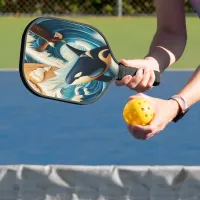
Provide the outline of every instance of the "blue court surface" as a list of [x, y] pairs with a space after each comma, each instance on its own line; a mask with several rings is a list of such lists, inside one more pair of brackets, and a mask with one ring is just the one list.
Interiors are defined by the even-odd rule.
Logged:
[[[74, 105], [45, 99], [35, 96], [28, 91], [22, 83], [17, 71], [15, 72], [0, 72], [0, 89], [1, 93], [0, 98], [0, 164], [39, 164], [44, 165], [48, 164], [97, 165], [200, 165], [200, 136], [199, 123], [200, 115], [200, 107], [199, 103], [193, 106], [185, 118], [177, 124], [171, 123], [165, 130], [149, 140], [145, 141], [140, 141], [133, 138], [129, 133], [123, 120], [122, 115], [123, 108], [130, 95], [136, 93], [125, 87], [116, 87], [114, 83], [100, 100], [94, 104], [86, 106]], [[162, 83], [160, 87], [155, 87], [147, 94], [157, 97], [167, 98], [176, 93], [186, 82], [192, 73], [191, 71], [175, 72], [164, 72], [162, 79]]]

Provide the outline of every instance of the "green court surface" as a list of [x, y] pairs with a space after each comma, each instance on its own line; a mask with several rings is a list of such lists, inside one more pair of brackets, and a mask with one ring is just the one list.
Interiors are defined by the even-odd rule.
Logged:
[[[131, 59], [140, 58], [144, 57], [147, 52], [156, 28], [156, 17], [126, 17], [122, 18], [112, 17], [71, 17], [66, 18], [68, 19], [75, 20], [80, 22], [87, 23], [99, 29], [106, 37], [117, 60], [122, 58], [127, 59]], [[0, 28], [1, 32], [0, 43], [1, 47], [0, 62], [0, 68], [9, 69], [18, 69], [19, 64], [20, 46], [21, 42], [21, 38], [23, 31], [28, 23], [35, 18], [27, 17], [21, 17], [17, 18], [13, 17], [0, 17]], [[196, 68], [199, 63], [200, 65], [200, 56], [199, 52], [200, 44], [200, 20], [196, 17], [187, 17], [188, 37], [187, 45], [183, 57], [171, 68]]]

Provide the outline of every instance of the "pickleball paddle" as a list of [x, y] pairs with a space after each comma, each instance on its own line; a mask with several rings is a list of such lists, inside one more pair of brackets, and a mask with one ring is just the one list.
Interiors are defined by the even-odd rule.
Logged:
[[[114, 80], [121, 80], [124, 76], [129, 75], [134, 76], [139, 68], [127, 67], [117, 62], [104, 35], [97, 29], [89, 25], [78, 22], [62, 19], [50, 17], [41, 17], [32, 21], [27, 26], [22, 36], [20, 60], [20, 67], [19, 69], [21, 78], [27, 89], [37, 96], [50, 99], [55, 100], [84, 105], [90, 104], [96, 102], [102, 96], [109, 86]], [[158, 86], [160, 83], [160, 73], [155, 70], [155, 79], [154, 86]]]

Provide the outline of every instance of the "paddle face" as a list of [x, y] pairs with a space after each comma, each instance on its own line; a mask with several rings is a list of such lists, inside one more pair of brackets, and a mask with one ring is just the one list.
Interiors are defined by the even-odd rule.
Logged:
[[84, 24], [66, 20], [54, 18], [47, 18], [43, 17], [35, 20], [28, 25], [23, 35], [20, 62], [20, 74], [24, 84], [31, 92], [38, 96], [50, 99], [85, 105], [90, 104], [98, 100], [104, 93], [112, 82], [112, 81], [116, 79], [118, 74], [118, 65], [115, 59], [104, 36], [99, 31], [92, 27]]

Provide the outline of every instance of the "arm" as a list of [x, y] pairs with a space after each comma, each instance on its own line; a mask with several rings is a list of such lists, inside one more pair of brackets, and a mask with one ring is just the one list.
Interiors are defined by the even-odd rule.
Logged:
[[151, 44], [148, 55], [144, 59], [122, 60], [121, 59], [121, 63], [126, 66], [138, 68], [139, 69], [134, 77], [130, 76], [126, 76], [121, 80], [115, 82], [119, 86], [125, 85], [132, 89], [138, 92], [144, 92], [152, 88], [155, 78], [154, 70], [162, 73], [168, 67], [177, 61], [182, 55], [184, 51], [186, 44], [187, 36], [185, 19], [184, 0], [155, 0], [157, 19], [157, 29]]
[[162, 72], [168, 67], [177, 61], [182, 55], [184, 51], [186, 45], [187, 35], [185, 17], [184, 0], [155, 0], [156, 7], [157, 21], [157, 30], [155, 34], [150, 47], [149, 52], [145, 59], [153, 60], [157, 60], [159, 64], [160, 72]]
[[184, 98], [187, 103], [188, 108], [189, 107], [198, 102], [199, 100], [200, 102], [200, 65], [195, 71], [186, 84], [177, 94], [178, 95]]
[[[164, 129], [177, 115], [180, 111], [180, 107], [184, 108], [184, 102], [182, 101], [178, 101], [178, 102], [172, 99], [168, 100], [167, 100], [156, 98], [151, 97], [141, 93], [135, 95], [130, 97], [130, 99], [133, 99], [139, 97], [145, 98], [151, 102], [154, 106], [155, 111], [156, 113], [153, 120], [151, 121], [149, 125], [145, 126], [136, 126], [128, 125], [128, 129], [129, 131], [135, 138], [140, 139], [147, 139], [155, 135]], [[187, 107], [190, 107], [196, 103], [200, 101], [200, 66], [199, 66], [192, 75], [185, 85], [176, 95], [183, 98], [185, 101], [187, 105]]]
[[[136, 126], [128, 125], [128, 129], [129, 131], [135, 138], [140, 139], [147, 139], [155, 135], [161, 131], [164, 130], [168, 123], [172, 122], [175, 117], [176, 117], [180, 110], [180, 104], [183, 109], [184, 105], [183, 101], [176, 101], [171, 99], [167, 100], [156, 98], [151, 97], [141, 93], [135, 95], [130, 97], [130, 99], [133, 99], [139, 97], [145, 98], [151, 102], [154, 106], [156, 114], [155, 114], [154, 118], [150, 123], [149, 125], [145, 126]], [[190, 78], [185, 85], [177, 94], [180, 98], [180, 95], [186, 102], [188, 107], [189, 107], [200, 101], [200, 66], [199, 66]]]

